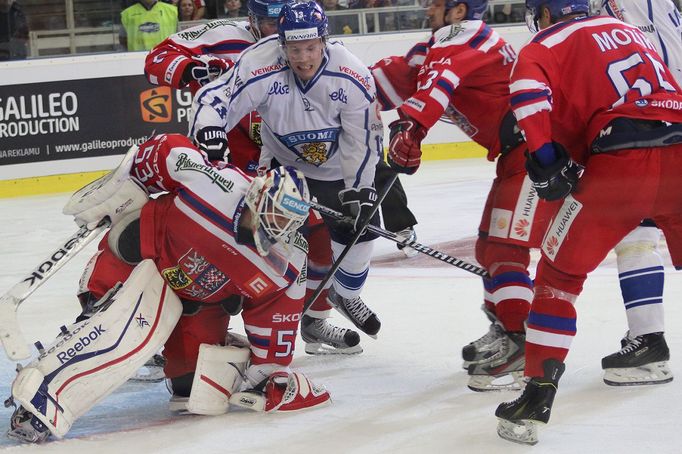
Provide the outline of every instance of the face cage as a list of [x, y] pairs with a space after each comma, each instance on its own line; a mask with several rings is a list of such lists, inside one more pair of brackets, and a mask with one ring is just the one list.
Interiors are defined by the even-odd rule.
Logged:
[[531, 8], [527, 7], [526, 12], [525, 18], [526, 24], [531, 33], [536, 34], [539, 30], [539, 18], [538, 16], [539, 8]]
[[284, 211], [279, 209], [271, 195], [266, 192], [263, 196], [258, 208], [258, 215], [259, 219], [257, 231], [253, 235], [258, 252], [263, 256], [267, 255], [270, 249], [275, 243], [280, 242], [285, 243], [289, 236], [303, 226], [307, 218], [307, 215], [298, 215], [288, 210]]
[[277, 18], [273, 17], [257, 16], [253, 13], [249, 13], [248, 15], [253, 25], [251, 32], [254, 37], [257, 41], [262, 38], [262, 34], [260, 28], [260, 22], [263, 21], [268, 22], [272, 22], [272, 24], [276, 26], [277, 22]]

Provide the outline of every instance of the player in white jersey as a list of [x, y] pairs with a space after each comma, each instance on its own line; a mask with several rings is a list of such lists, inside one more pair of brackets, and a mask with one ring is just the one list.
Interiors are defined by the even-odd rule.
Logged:
[[[672, 373], [668, 375], [652, 374], [650, 370], [652, 365], [669, 360], [669, 350], [663, 334], [665, 328], [663, 304], [664, 268], [659, 246], [661, 232], [651, 220], [644, 220], [640, 226], [624, 238], [615, 248], [621, 290], [626, 311], [629, 331], [621, 342], [621, 350], [603, 358], [602, 367], [605, 371], [604, 381], [611, 386], [664, 383], [672, 381]], [[649, 38], [679, 84], [682, 83], [682, 30], [680, 14], [671, 0], [599, 0], [598, 9], [592, 13], [613, 17], [635, 26]]]
[[[334, 257], [338, 257], [353, 236], [356, 227], [365, 222], [377, 197], [373, 185], [375, 170], [383, 151], [383, 126], [379, 117], [374, 81], [368, 68], [339, 42], [327, 42], [328, 22], [323, 10], [314, 2], [284, 5], [279, 17], [278, 34], [262, 40], [242, 53], [235, 66], [218, 80], [202, 88], [196, 95], [190, 134], [196, 140], [203, 128], [219, 126], [229, 131], [244, 114], [255, 109], [262, 118], [261, 138], [263, 143], [260, 164], [269, 168], [274, 160], [280, 165], [291, 165], [305, 173], [312, 194], [323, 204], [352, 216], [355, 223], [329, 222]], [[374, 235], [366, 231], [347, 254], [335, 275], [328, 300], [360, 329], [372, 337], [381, 329], [379, 319], [362, 301], [360, 294], [368, 273]], [[378, 223], [378, 215], [371, 222]]]

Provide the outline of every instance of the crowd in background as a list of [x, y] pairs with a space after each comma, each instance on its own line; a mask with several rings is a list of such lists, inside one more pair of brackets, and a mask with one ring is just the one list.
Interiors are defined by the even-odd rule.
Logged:
[[[74, 16], [74, 27], [79, 28], [113, 27], [120, 24], [119, 33], [120, 50], [148, 50], [176, 30], [188, 27], [194, 22], [222, 18], [238, 19], [247, 17], [246, 0], [73, 0]], [[332, 13], [329, 17], [330, 34], [335, 35], [359, 33], [364, 30], [368, 32], [411, 30], [425, 28], [425, 8], [429, 0], [317, 0], [326, 11]], [[65, 0], [0, 0], [0, 61], [24, 59], [29, 55], [29, 31], [62, 30], [67, 28]], [[523, 22], [523, 1], [516, 4], [502, 2], [492, 7], [488, 23]], [[376, 14], [358, 15], [358, 9], [395, 7], [396, 6], [416, 6], [424, 9], [405, 12], [381, 12]], [[140, 28], [153, 27], [153, 34], [146, 30], [139, 34]], [[96, 48], [82, 50], [86, 52], [102, 51]], [[363, 28], [359, 22], [364, 19]]]

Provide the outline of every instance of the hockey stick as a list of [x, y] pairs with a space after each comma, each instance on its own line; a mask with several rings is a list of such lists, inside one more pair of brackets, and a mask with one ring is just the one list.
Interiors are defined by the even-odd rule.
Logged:
[[33, 270], [30, 274], [13, 286], [10, 290], [0, 297], [0, 340], [7, 355], [10, 359], [16, 361], [26, 359], [31, 356], [28, 344], [20, 330], [17, 319], [17, 312], [19, 305], [94, 239], [104, 230], [109, 227], [109, 219], [101, 221], [98, 226], [91, 230], [84, 226], [66, 240]]
[[[332, 278], [340, 266], [342, 261], [351, 249], [357, 242], [364, 232], [367, 227], [371, 227], [371, 220], [377, 212], [381, 204], [389, 192], [398, 177], [398, 173], [395, 173], [383, 188], [363, 225], [356, 232], [354, 236], [344, 249], [320, 283], [315, 291], [304, 305], [302, 313], [305, 314], [324, 289], [326, 285]], [[341, 220], [346, 219], [341, 213], [328, 209], [338, 214], [337, 219]], [[319, 204], [311, 202], [311, 206], [314, 208]], [[348, 222], [352, 224], [352, 220], [348, 219]]]
[[[482, 277], [490, 277], [485, 269], [449, 255], [445, 253], [429, 247], [418, 242], [403, 238], [396, 234], [372, 225], [368, 225], [366, 229], [382, 237], [393, 241], [406, 247], [410, 247], [421, 253]], [[310, 206], [314, 209], [318, 211], [322, 214], [335, 219], [344, 219], [343, 214], [311, 200]]]

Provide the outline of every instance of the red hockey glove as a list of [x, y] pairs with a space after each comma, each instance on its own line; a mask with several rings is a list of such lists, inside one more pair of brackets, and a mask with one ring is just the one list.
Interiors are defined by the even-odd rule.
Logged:
[[228, 402], [232, 405], [257, 411], [272, 412], [281, 412], [305, 410], [330, 403], [331, 397], [324, 387], [313, 384], [304, 374], [300, 373], [281, 371], [275, 371], [256, 388], [233, 394]]
[[193, 63], [189, 64], [191, 78], [199, 82], [203, 86], [216, 79], [230, 68], [231, 64], [226, 60], [216, 57], [202, 56], [196, 56], [192, 58]]
[[393, 122], [389, 125], [390, 133], [390, 140], [387, 161], [391, 168], [400, 173], [414, 174], [419, 167], [421, 160], [421, 143], [427, 134], [428, 130], [422, 126], [412, 118], [401, 114], [401, 118]]

